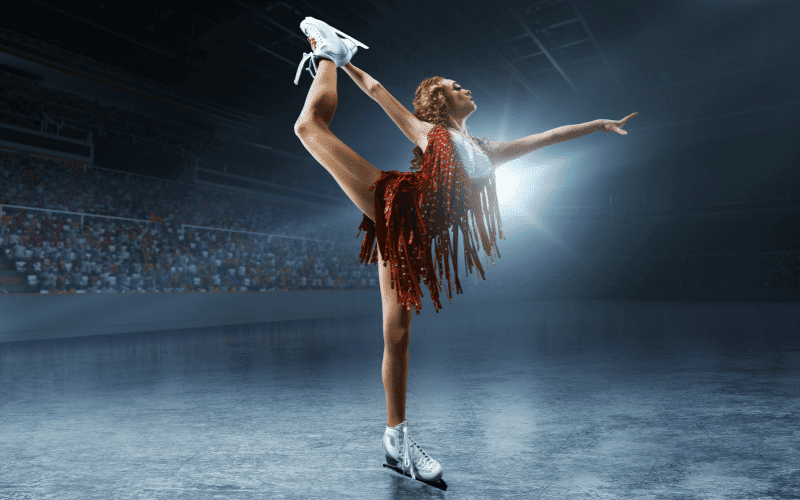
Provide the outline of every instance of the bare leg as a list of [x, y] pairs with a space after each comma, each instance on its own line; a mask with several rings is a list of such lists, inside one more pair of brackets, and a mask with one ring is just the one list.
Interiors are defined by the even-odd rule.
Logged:
[[380, 176], [381, 171], [369, 163], [329, 131], [328, 127], [332, 119], [338, 102], [337, 85], [337, 69], [334, 62], [324, 59], [318, 62], [318, 72], [311, 86], [302, 111], [294, 127], [295, 132], [305, 147], [319, 163], [325, 167], [356, 206], [371, 219], [375, 221], [374, 193], [368, 189]]
[[397, 301], [397, 290], [392, 289], [390, 271], [388, 267], [383, 268], [383, 261], [381, 256], [378, 265], [383, 308], [384, 350], [382, 369], [382, 378], [385, 390], [387, 409], [387, 425], [393, 427], [405, 421], [405, 413], [409, 355], [410, 325], [413, 313]]
[[[295, 124], [295, 132], [309, 151], [331, 174], [354, 203], [371, 219], [375, 220], [373, 192], [368, 189], [380, 175], [380, 171], [362, 158], [329, 131], [328, 127], [333, 117], [338, 100], [336, 88], [336, 66], [332, 61], [320, 60], [318, 66], [318, 72], [310, 90], [300, 117]], [[383, 309], [384, 352], [382, 366], [382, 378], [385, 390], [387, 409], [387, 426], [396, 426], [405, 420], [405, 410], [409, 354], [410, 324], [413, 313], [397, 302], [397, 291], [392, 289], [389, 267], [384, 268], [382, 256], [378, 263]]]
[[[382, 379], [384, 385], [387, 409], [387, 425], [393, 427], [401, 423], [406, 419], [405, 415], [407, 388], [409, 357], [410, 325], [413, 313], [397, 302], [397, 291], [392, 288], [389, 267], [383, 268], [382, 255], [379, 261], [379, 274], [383, 308], [384, 349], [382, 367]], [[349, 62], [342, 68], [364, 92], [370, 95], [370, 91], [378, 82]]]

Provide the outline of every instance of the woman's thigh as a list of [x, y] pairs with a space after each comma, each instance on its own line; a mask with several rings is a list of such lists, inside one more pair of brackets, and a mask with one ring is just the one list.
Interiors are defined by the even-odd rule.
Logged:
[[311, 120], [302, 120], [297, 122], [294, 130], [306, 148], [318, 162], [324, 166], [355, 205], [374, 222], [375, 218], [374, 192], [369, 189], [375, 181], [380, 177], [381, 171], [363, 158], [327, 129]]

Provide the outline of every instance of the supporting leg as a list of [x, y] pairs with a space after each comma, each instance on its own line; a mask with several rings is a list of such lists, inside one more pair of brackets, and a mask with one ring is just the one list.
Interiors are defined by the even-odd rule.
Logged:
[[406, 420], [405, 413], [409, 356], [408, 343], [402, 347], [385, 344], [382, 366], [382, 380], [384, 385], [387, 408], [387, 425], [392, 428]]
[[393, 427], [403, 422], [405, 417], [409, 354], [410, 327], [412, 312], [397, 302], [397, 291], [391, 288], [390, 269], [383, 267], [383, 259], [378, 262], [383, 309], [384, 349], [382, 368], [382, 378], [385, 390], [387, 409], [387, 425]]

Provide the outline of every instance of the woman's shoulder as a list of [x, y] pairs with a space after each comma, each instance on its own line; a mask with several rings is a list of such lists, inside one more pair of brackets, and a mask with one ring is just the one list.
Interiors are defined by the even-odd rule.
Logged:
[[424, 133], [419, 144], [417, 144], [423, 152], [426, 151], [428, 146], [431, 142], [432, 137], [432, 133], [438, 128], [443, 128], [440, 126], [432, 123], [426, 122], [422, 122], [421, 126]]

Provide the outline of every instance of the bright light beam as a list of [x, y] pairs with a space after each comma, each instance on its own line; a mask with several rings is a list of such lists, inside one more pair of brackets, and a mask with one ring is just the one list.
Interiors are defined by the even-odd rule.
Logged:
[[551, 205], [568, 183], [566, 178], [567, 170], [573, 160], [565, 157], [539, 152], [535, 158], [513, 161], [496, 169], [497, 194], [503, 224], [510, 229], [523, 226], [534, 226], [537, 232], [559, 246], [566, 253], [577, 259], [578, 253], [563, 241], [549, 228], [542, 223], [542, 215]]
[[513, 217], [526, 215], [527, 200], [523, 199], [521, 185], [522, 181], [520, 177], [513, 168], [503, 167], [499, 167], [495, 172], [498, 201], [503, 217]]

